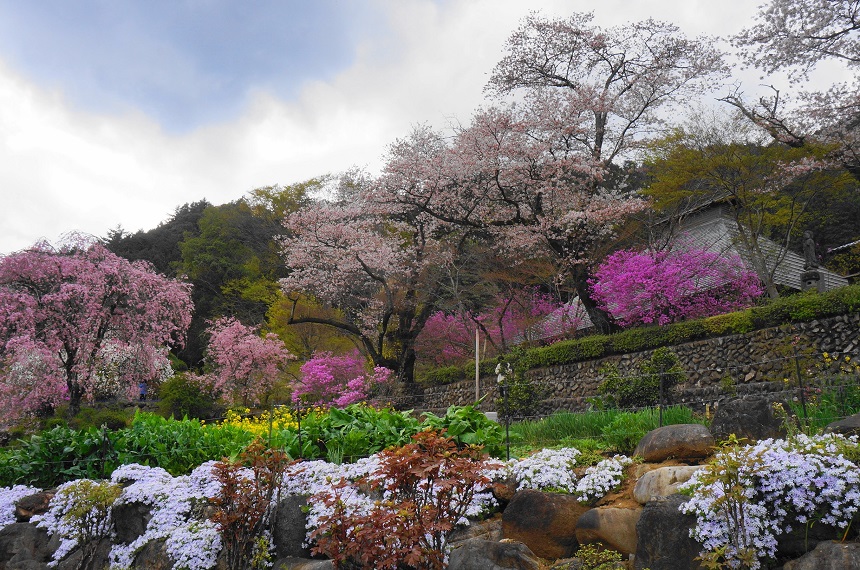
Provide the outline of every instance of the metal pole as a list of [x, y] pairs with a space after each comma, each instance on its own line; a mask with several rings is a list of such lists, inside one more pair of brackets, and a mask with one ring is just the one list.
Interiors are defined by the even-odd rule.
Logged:
[[476, 326], [475, 343], [475, 402], [478, 402], [480, 399], [480, 382], [479, 351], [480, 343], [479, 334], [479, 330]]
[[796, 346], [793, 346], [794, 359], [795, 363], [796, 373], [800, 390], [800, 397], [803, 415], [804, 417], [804, 429], [808, 424], [808, 417], [806, 403], [805, 387], [803, 381], [802, 375], [799, 362], [799, 357]]
[[663, 417], [664, 395], [664, 386], [665, 374], [661, 372], [659, 379], [659, 427], [663, 427]]

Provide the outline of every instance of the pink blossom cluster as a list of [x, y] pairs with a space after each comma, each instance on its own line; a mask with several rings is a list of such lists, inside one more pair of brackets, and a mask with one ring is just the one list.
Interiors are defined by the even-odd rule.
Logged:
[[319, 352], [301, 366], [301, 379], [294, 385], [292, 397], [293, 402], [309, 405], [344, 407], [350, 404], [367, 400], [375, 388], [389, 381], [392, 370], [382, 367], [376, 367], [370, 372], [366, 372], [365, 359], [356, 351], [348, 355], [334, 355], [329, 352]]
[[229, 403], [248, 405], [260, 403], [273, 386], [275, 382], [283, 373], [284, 366], [295, 358], [286, 348], [277, 335], [270, 333], [260, 336], [258, 327], [246, 326], [233, 317], [222, 317], [211, 323], [209, 329], [210, 341], [207, 351], [207, 362], [211, 370], [205, 374], [196, 378], [199, 383]]
[[130, 262], [115, 255], [98, 243], [75, 236], [56, 248], [43, 241], [29, 249], [0, 258], [0, 406], [4, 414], [15, 416], [49, 406], [54, 406], [69, 398], [73, 407], [94, 395], [98, 366], [110, 359], [106, 352], [116, 348], [134, 351], [138, 356], [133, 373], [122, 373], [118, 381], [124, 386], [135, 384], [144, 376], [157, 376], [168, 346], [181, 346], [191, 317], [190, 285], [159, 275], [144, 261]]
[[661, 251], [643, 251], [621, 250], [607, 257], [595, 272], [591, 281], [594, 297], [603, 309], [609, 312], [621, 324], [626, 326], [656, 324], [660, 325], [733, 311], [750, 305], [764, 291], [755, 272], [746, 269], [741, 259], [736, 256], [722, 257], [716, 253], [697, 249], [677, 249]]

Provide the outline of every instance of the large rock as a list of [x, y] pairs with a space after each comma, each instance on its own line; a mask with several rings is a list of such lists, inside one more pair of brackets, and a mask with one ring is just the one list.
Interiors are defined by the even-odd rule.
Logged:
[[624, 555], [630, 555], [636, 553], [638, 540], [636, 527], [641, 514], [641, 509], [633, 509], [609, 507], [600, 507], [588, 510], [577, 520], [576, 538], [579, 543], [584, 544], [599, 542]]
[[795, 560], [788, 562], [783, 566], [783, 570], [839, 570], [860, 569], [860, 543], [843, 543], [829, 541], [819, 543], [813, 551]]
[[109, 568], [108, 560], [109, 554], [112, 547], [111, 540], [104, 538], [93, 544], [88, 544], [86, 549], [78, 548], [60, 561], [56, 566], [57, 570], [99, 570]]
[[311, 550], [303, 545], [306, 539], [307, 514], [304, 510], [308, 503], [308, 496], [288, 495], [278, 505], [276, 513], [276, 523], [273, 530], [273, 541], [278, 558], [294, 557], [301, 558], [311, 558]]
[[700, 424], [680, 424], [666, 426], [650, 431], [642, 438], [634, 451], [634, 455], [641, 456], [646, 462], [658, 462], [672, 458], [682, 460], [698, 460], [709, 456], [714, 452], [715, 440], [708, 428]]
[[144, 534], [147, 526], [151, 518], [151, 507], [142, 503], [136, 502], [131, 503], [125, 503], [114, 506], [112, 510], [112, 517], [116, 534], [115, 542], [122, 544], [129, 544]]
[[54, 492], [40, 492], [24, 497], [15, 502], [15, 516], [17, 522], [29, 522], [32, 516], [45, 513], [48, 510], [50, 501], [54, 496]]
[[526, 545], [520, 542], [510, 541], [495, 542], [477, 538], [463, 542], [451, 551], [449, 561], [448, 570], [539, 570], [541, 566], [540, 561]]
[[578, 545], [576, 538], [576, 524], [579, 517], [589, 509], [582, 505], [571, 495], [526, 490], [516, 493], [503, 513], [502, 533], [505, 538], [524, 543], [537, 556], [548, 559], [556, 559], [569, 557], [573, 555]]
[[334, 565], [332, 560], [313, 560], [296, 557], [278, 558], [273, 565], [273, 570], [334, 570]]
[[680, 486], [691, 478], [696, 471], [700, 470], [703, 466], [665, 466], [645, 473], [637, 480], [633, 492], [634, 500], [644, 505], [654, 497], [663, 497], [676, 494]]
[[660, 497], [648, 502], [644, 507], [637, 523], [638, 542], [635, 558], [635, 569], [640, 570], [644, 569], [657, 570], [693, 570], [701, 567], [697, 559], [702, 547], [688, 534], [695, 524], [695, 515], [685, 514], [678, 509], [690, 498], [677, 494], [666, 497]]
[[[741, 398], [721, 403], [718, 407], [711, 425], [711, 432], [718, 441], [726, 440], [732, 433], [739, 438], [756, 441], [772, 438], [783, 438], [786, 434], [783, 419], [774, 411], [773, 402], [767, 398], [759, 396], [748, 396]], [[783, 410], [790, 414], [790, 409], [787, 404], [781, 403]]]
[[860, 414], [854, 414], [843, 419], [835, 421], [827, 425], [824, 431], [827, 432], [837, 433], [848, 436], [855, 435], [860, 435]]
[[448, 542], [452, 548], [456, 548], [458, 544], [473, 539], [478, 538], [490, 541], [498, 541], [502, 539], [502, 526], [501, 515], [496, 517], [482, 521], [472, 523], [467, 526], [457, 527], [448, 535]]
[[165, 546], [165, 540], [161, 539], [147, 542], [135, 556], [132, 565], [132, 570], [169, 570], [173, 568], [174, 562], [167, 554]]
[[46, 569], [52, 552], [49, 546], [49, 538], [46, 531], [28, 523], [14, 523], [3, 528], [0, 532], [0, 570], [27, 570]]

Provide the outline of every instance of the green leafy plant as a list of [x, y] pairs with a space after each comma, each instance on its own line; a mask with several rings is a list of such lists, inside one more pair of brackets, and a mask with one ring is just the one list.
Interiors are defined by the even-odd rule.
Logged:
[[217, 416], [220, 411], [213, 396], [205, 391], [196, 383], [190, 381], [187, 375], [180, 373], [173, 376], [164, 382], [159, 388], [159, 411], [162, 415], [179, 419], [185, 417], [205, 419]]

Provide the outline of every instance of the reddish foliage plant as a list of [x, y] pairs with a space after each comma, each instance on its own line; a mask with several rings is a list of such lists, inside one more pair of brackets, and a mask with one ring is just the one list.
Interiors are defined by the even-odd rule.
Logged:
[[279, 503], [279, 492], [286, 468], [291, 462], [283, 451], [269, 449], [257, 438], [240, 456], [237, 462], [223, 461], [215, 464], [214, 473], [221, 486], [219, 494], [211, 500], [216, 510], [211, 518], [217, 525], [224, 544], [228, 569], [240, 570], [256, 566], [255, 559], [265, 558], [268, 552], [259, 552], [260, 542], [265, 527], [274, 518], [273, 506]]
[[488, 488], [491, 482], [485, 474], [481, 448], [472, 446], [458, 449], [456, 443], [439, 432], [425, 431], [414, 436], [411, 444], [381, 452], [381, 463], [372, 475], [360, 481], [359, 486], [374, 492], [381, 492], [383, 499], [375, 502], [369, 511], [351, 514], [343, 498], [348, 488], [344, 480], [332, 490], [319, 493], [311, 499], [321, 501], [330, 509], [328, 514], [320, 518], [320, 524], [310, 535], [316, 543], [312, 552], [329, 556], [338, 567], [389, 569], [440, 570], [444, 567], [447, 537], [456, 524], [464, 518], [475, 494]]

